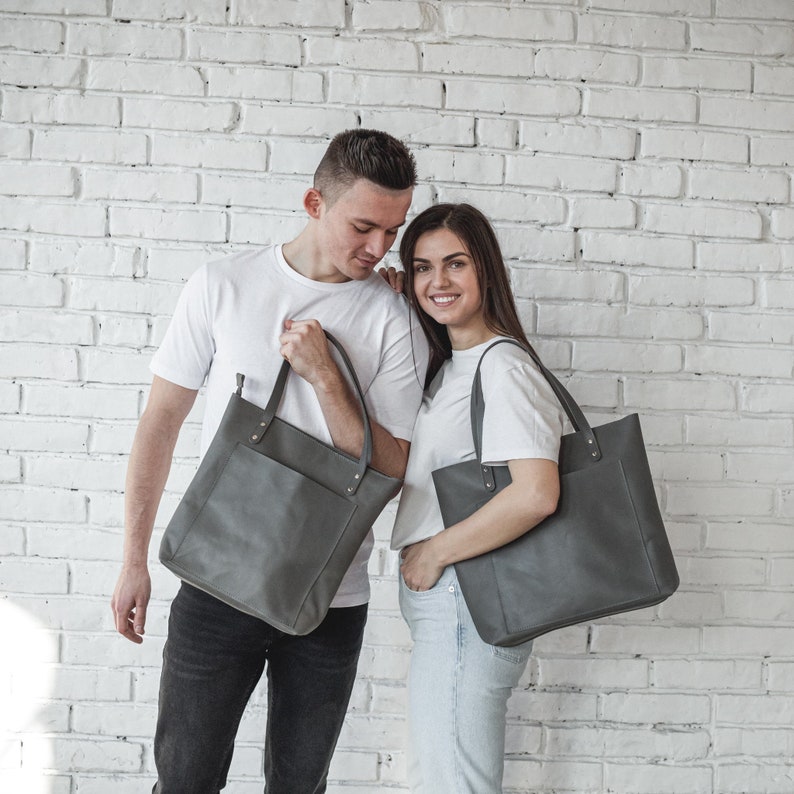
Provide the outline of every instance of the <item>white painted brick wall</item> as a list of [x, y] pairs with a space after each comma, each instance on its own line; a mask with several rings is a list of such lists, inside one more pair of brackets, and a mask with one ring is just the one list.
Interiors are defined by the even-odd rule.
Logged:
[[[508, 257], [521, 313], [530, 334], [596, 421], [640, 411], [652, 466], [683, 581], [680, 592], [662, 606], [543, 636], [509, 705], [506, 791], [580, 794], [792, 794], [794, 739], [794, 449], [794, 204], [794, 4], [789, 0], [309, 0], [0, 0], [0, 618], [5, 638], [0, 665], [0, 791], [16, 794], [139, 794], [153, 779], [152, 741], [161, 650], [176, 579], [155, 563], [147, 640], [135, 647], [114, 635], [108, 603], [119, 567], [125, 460], [150, 381], [147, 367], [186, 277], [211, 256], [287, 238], [301, 228], [300, 196], [331, 134], [358, 125], [386, 128], [412, 145], [422, 172], [414, 210], [437, 200], [471, 200], [493, 217]], [[351, 709], [331, 771], [331, 794], [404, 791], [404, 686], [410, 643], [396, 604], [396, 557], [387, 548], [393, 505], [377, 525], [371, 616]], [[260, 793], [265, 691], [260, 685], [242, 722], [228, 792]], [[184, 428], [155, 530], [152, 551], [195, 465], [202, 400]]]

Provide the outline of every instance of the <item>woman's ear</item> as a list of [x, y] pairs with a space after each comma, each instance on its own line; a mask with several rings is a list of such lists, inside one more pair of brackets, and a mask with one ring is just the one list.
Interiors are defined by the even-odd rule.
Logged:
[[324, 200], [320, 191], [313, 187], [306, 190], [303, 197], [303, 206], [309, 216], [313, 219], [318, 220], [322, 213], [322, 209], [324, 205]]

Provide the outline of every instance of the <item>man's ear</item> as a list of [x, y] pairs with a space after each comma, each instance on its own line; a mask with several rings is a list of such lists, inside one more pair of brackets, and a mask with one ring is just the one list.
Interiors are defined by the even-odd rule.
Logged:
[[322, 195], [315, 187], [307, 189], [303, 197], [303, 205], [307, 213], [311, 218], [316, 220], [320, 218], [324, 204], [324, 200]]

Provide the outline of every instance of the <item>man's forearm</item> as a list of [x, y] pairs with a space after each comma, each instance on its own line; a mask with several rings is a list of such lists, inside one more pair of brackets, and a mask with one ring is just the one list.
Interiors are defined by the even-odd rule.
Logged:
[[[364, 441], [364, 430], [360, 406], [343, 376], [338, 372], [329, 374], [323, 381], [313, 385], [335, 446], [353, 456], [360, 457]], [[373, 450], [371, 464], [374, 468], [390, 476], [402, 478], [405, 472], [408, 443], [396, 439], [384, 428], [370, 419], [373, 442]]]

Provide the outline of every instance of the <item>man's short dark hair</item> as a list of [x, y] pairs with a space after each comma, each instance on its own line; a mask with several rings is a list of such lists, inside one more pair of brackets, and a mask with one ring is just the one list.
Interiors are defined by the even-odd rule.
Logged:
[[414, 157], [403, 143], [387, 133], [378, 130], [354, 129], [339, 133], [333, 138], [314, 175], [314, 188], [320, 192], [327, 204], [331, 204], [358, 179], [366, 179], [381, 187], [393, 190], [404, 190], [415, 186], [417, 176]]

